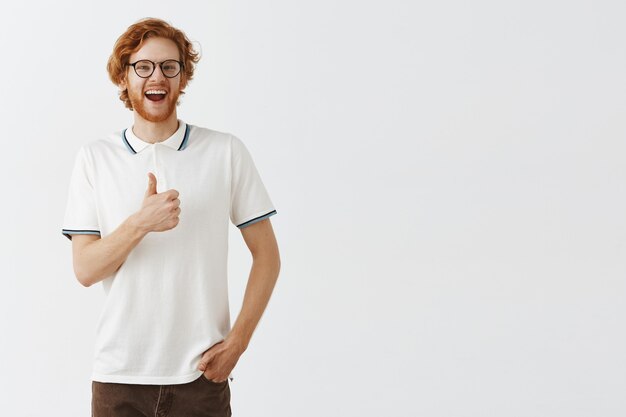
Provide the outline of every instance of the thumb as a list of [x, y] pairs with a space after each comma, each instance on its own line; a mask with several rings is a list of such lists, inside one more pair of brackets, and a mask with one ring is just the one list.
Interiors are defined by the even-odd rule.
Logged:
[[212, 360], [214, 355], [212, 353], [208, 352], [204, 354], [198, 366], [198, 369], [204, 371], [206, 370], [208, 363]]
[[156, 188], [157, 182], [156, 178], [153, 173], [149, 172], [148, 174], [149, 180], [148, 187], [145, 194], [145, 197], [156, 194]]

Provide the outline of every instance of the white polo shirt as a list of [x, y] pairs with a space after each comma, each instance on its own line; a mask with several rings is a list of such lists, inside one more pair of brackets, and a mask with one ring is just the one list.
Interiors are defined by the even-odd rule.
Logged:
[[101, 281], [106, 297], [97, 328], [92, 380], [103, 382], [165, 385], [188, 383], [198, 378], [203, 373], [197, 369], [202, 353], [225, 338], [230, 330], [230, 321], [227, 282], [227, 263], [229, 220], [240, 229], [277, 214], [249, 152], [241, 140], [230, 134], [186, 124], [179, 120], [179, 128], [169, 139], [152, 145], [136, 137], [130, 128], [100, 140], [96, 140], [83, 145], [78, 152], [71, 178], [62, 233], [71, 240], [73, 234], [95, 234], [104, 238], [132, 214], [140, 210], [148, 183], [148, 172], [153, 172], [157, 180], [157, 193], [174, 188], [179, 192], [180, 212], [178, 226], [165, 232], [149, 232], [130, 253], [126, 260], [114, 274]]

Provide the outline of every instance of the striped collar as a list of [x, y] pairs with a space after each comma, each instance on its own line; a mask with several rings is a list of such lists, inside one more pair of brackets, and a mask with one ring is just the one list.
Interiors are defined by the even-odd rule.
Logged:
[[[180, 120], [178, 120], [179, 126], [175, 133], [167, 139], [158, 143], [169, 147], [175, 150], [180, 151], [184, 150], [188, 144], [188, 140], [190, 127], [191, 126]], [[127, 128], [122, 131], [121, 136], [126, 147], [133, 155], [140, 152], [151, 144], [140, 139], [133, 133], [132, 128]]]

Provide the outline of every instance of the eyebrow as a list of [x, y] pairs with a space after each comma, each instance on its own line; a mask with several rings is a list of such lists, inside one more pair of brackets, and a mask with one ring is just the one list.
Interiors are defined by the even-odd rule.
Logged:
[[133, 61], [129, 59], [129, 62], [133, 62], [142, 60], [146, 60], [154, 62], [163, 62], [168, 60], [181, 61], [182, 61], [181, 59], [173, 58], [167, 58], [163, 60], [159, 61], [147, 58], [138, 58]]

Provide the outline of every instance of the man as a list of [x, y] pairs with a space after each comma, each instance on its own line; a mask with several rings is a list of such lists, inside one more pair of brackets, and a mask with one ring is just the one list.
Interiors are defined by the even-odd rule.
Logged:
[[[90, 142], [79, 149], [72, 175], [62, 232], [72, 243], [74, 273], [80, 283], [87, 287], [101, 281], [107, 298], [98, 324], [92, 381], [92, 416], [231, 416], [229, 378], [239, 358], [245, 350], [272, 293], [280, 268], [279, 252], [269, 217], [276, 212], [246, 147], [238, 138], [230, 134], [190, 125], [178, 119], [176, 109], [179, 96], [192, 78], [198, 55], [183, 32], [158, 19], [144, 19], [132, 25], [117, 41], [107, 66], [110, 78], [120, 89], [120, 98], [134, 114], [133, 126], [104, 139]], [[227, 287], [227, 253], [229, 220], [239, 228], [254, 258], [241, 311], [231, 329]]]

